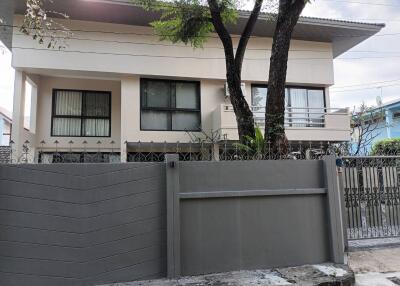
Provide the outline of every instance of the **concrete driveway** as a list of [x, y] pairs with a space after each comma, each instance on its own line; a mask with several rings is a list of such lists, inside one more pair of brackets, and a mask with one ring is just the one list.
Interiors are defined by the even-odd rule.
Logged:
[[389, 247], [391, 248], [373, 249], [351, 252], [349, 254], [349, 266], [352, 268], [356, 275], [356, 286], [393, 286], [400, 285], [400, 247]]

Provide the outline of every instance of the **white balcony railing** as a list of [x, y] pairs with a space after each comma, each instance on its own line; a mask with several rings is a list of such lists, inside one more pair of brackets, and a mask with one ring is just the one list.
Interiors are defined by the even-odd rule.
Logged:
[[[315, 127], [324, 128], [326, 123], [325, 119], [327, 115], [331, 114], [348, 116], [348, 109], [344, 108], [301, 108], [287, 107], [285, 111], [285, 127]], [[260, 126], [264, 125], [265, 115], [265, 107], [251, 106], [255, 122]], [[233, 112], [233, 108], [232, 105], [224, 105], [225, 111], [229, 111]]]
[[[285, 127], [287, 135], [290, 140], [300, 140], [313, 141], [317, 140], [324, 141], [346, 141], [350, 139], [350, 117], [348, 108], [300, 108], [288, 107], [285, 111]], [[213, 120], [213, 126], [214, 130], [220, 130], [222, 134], [232, 138], [232, 141], [236, 139], [237, 128], [236, 121], [232, 105], [223, 104], [214, 111]], [[264, 126], [265, 112], [265, 107], [251, 106], [255, 121], [260, 127]]]

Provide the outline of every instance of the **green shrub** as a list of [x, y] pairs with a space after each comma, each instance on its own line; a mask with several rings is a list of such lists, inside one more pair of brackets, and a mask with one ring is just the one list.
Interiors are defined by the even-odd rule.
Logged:
[[400, 138], [396, 138], [392, 139], [385, 139], [377, 142], [373, 145], [372, 150], [372, 155], [400, 155]]
[[245, 143], [234, 143], [233, 146], [237, 148], [241, 151], [247, 153], [247, 155], [254, 157], [262, 157], [263, 153], [264, 153], [266, 148], [265, 143], [264, 136], [261, 130], [257, 125], [255, 128], [255, 134], [254, 138], [250, 136], [245, 136]]

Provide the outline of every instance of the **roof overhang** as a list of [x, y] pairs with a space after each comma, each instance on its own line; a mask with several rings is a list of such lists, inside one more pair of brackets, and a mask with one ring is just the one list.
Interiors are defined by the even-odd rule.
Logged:
[[390, 101], [383, 104], [383, 105], [376, 108], [374, 110], [380, 111], [383, 110], [397, 111], [400, 110], [400, 101], [399, 99], [395, 99], [395, 100]]
[[[68, 14], [72, 20], [81, 20], [103, 22], [132, 25], [147, 26], [153, 21], [159, 18], [159, 13], [145, 11], [140, 7], [133, 5], [130, 0], [54, 0], [46, 2], [47, 9]], [[327, 19], [307, 17], [300, 17], [293, 34], [293, 39], [300, 40], [323, 42], [328, 42], [333, 44], [333, 52], [334, 58], [338, 56], [372, 36], [380, 31], [386, 25], [373, 23], [364, 23]], [[274, 32], [275, 22], [266, 14], [262, 14], [256, 24], [253, 34], [255, 36], [272, 37]], [[249, 14], [249, 11], [240, 11], [237, 24], [229, 27], [230, 32], [234, 34], [240, 34], [244, 28]], [[18, 14], [23, 14], [26, 6], [26, 0], [16, 0], [15, 12]], [[4, 1], [14, 1], [12, 0], [1, 0]]]

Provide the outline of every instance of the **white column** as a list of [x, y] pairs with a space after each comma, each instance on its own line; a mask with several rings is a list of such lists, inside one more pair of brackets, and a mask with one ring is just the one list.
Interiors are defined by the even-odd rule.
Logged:
[[125, 78], [121, 79], [121, 107], [120, 111], [121, 121], [120, 130], [121, 128], [120, 148], [120, 159], [122, 163], [127, 162], [127, 151], [125, 142], [126, 140], [126, 128], [125, 126], [126, 122], [126, 118], [124, 117], [126, 113], [124, 106], [125, 106], [127, 99], [126, 100], [128, 86], [127, 88], [126, 83], [126, 79]]
[[13, 145], [15, 158], [20, 158], [22, 154], [23, 137], [24, 127], [24, 116], [25, 94], [25, 76], [24, 72], [16, 70], [15, 73], [14, 89], [13, 106], [13, 117], [12, 115], [13, 122], [11, 135], [11, 139], [14, 143]]
[[136, 142], [140, 140], [140, 78], [136, 76], [131, 76], [129, 77], [125, 77], [121, 79], [121, 161], [126, 163], [127, 159], [127, 154], [126, 141], [131, 142]]
[[330, 92], [329, 87], [327, 87], [324, 89], [325, 93], [325, 98], [326, 108], [331, 108], [330, 96]]

